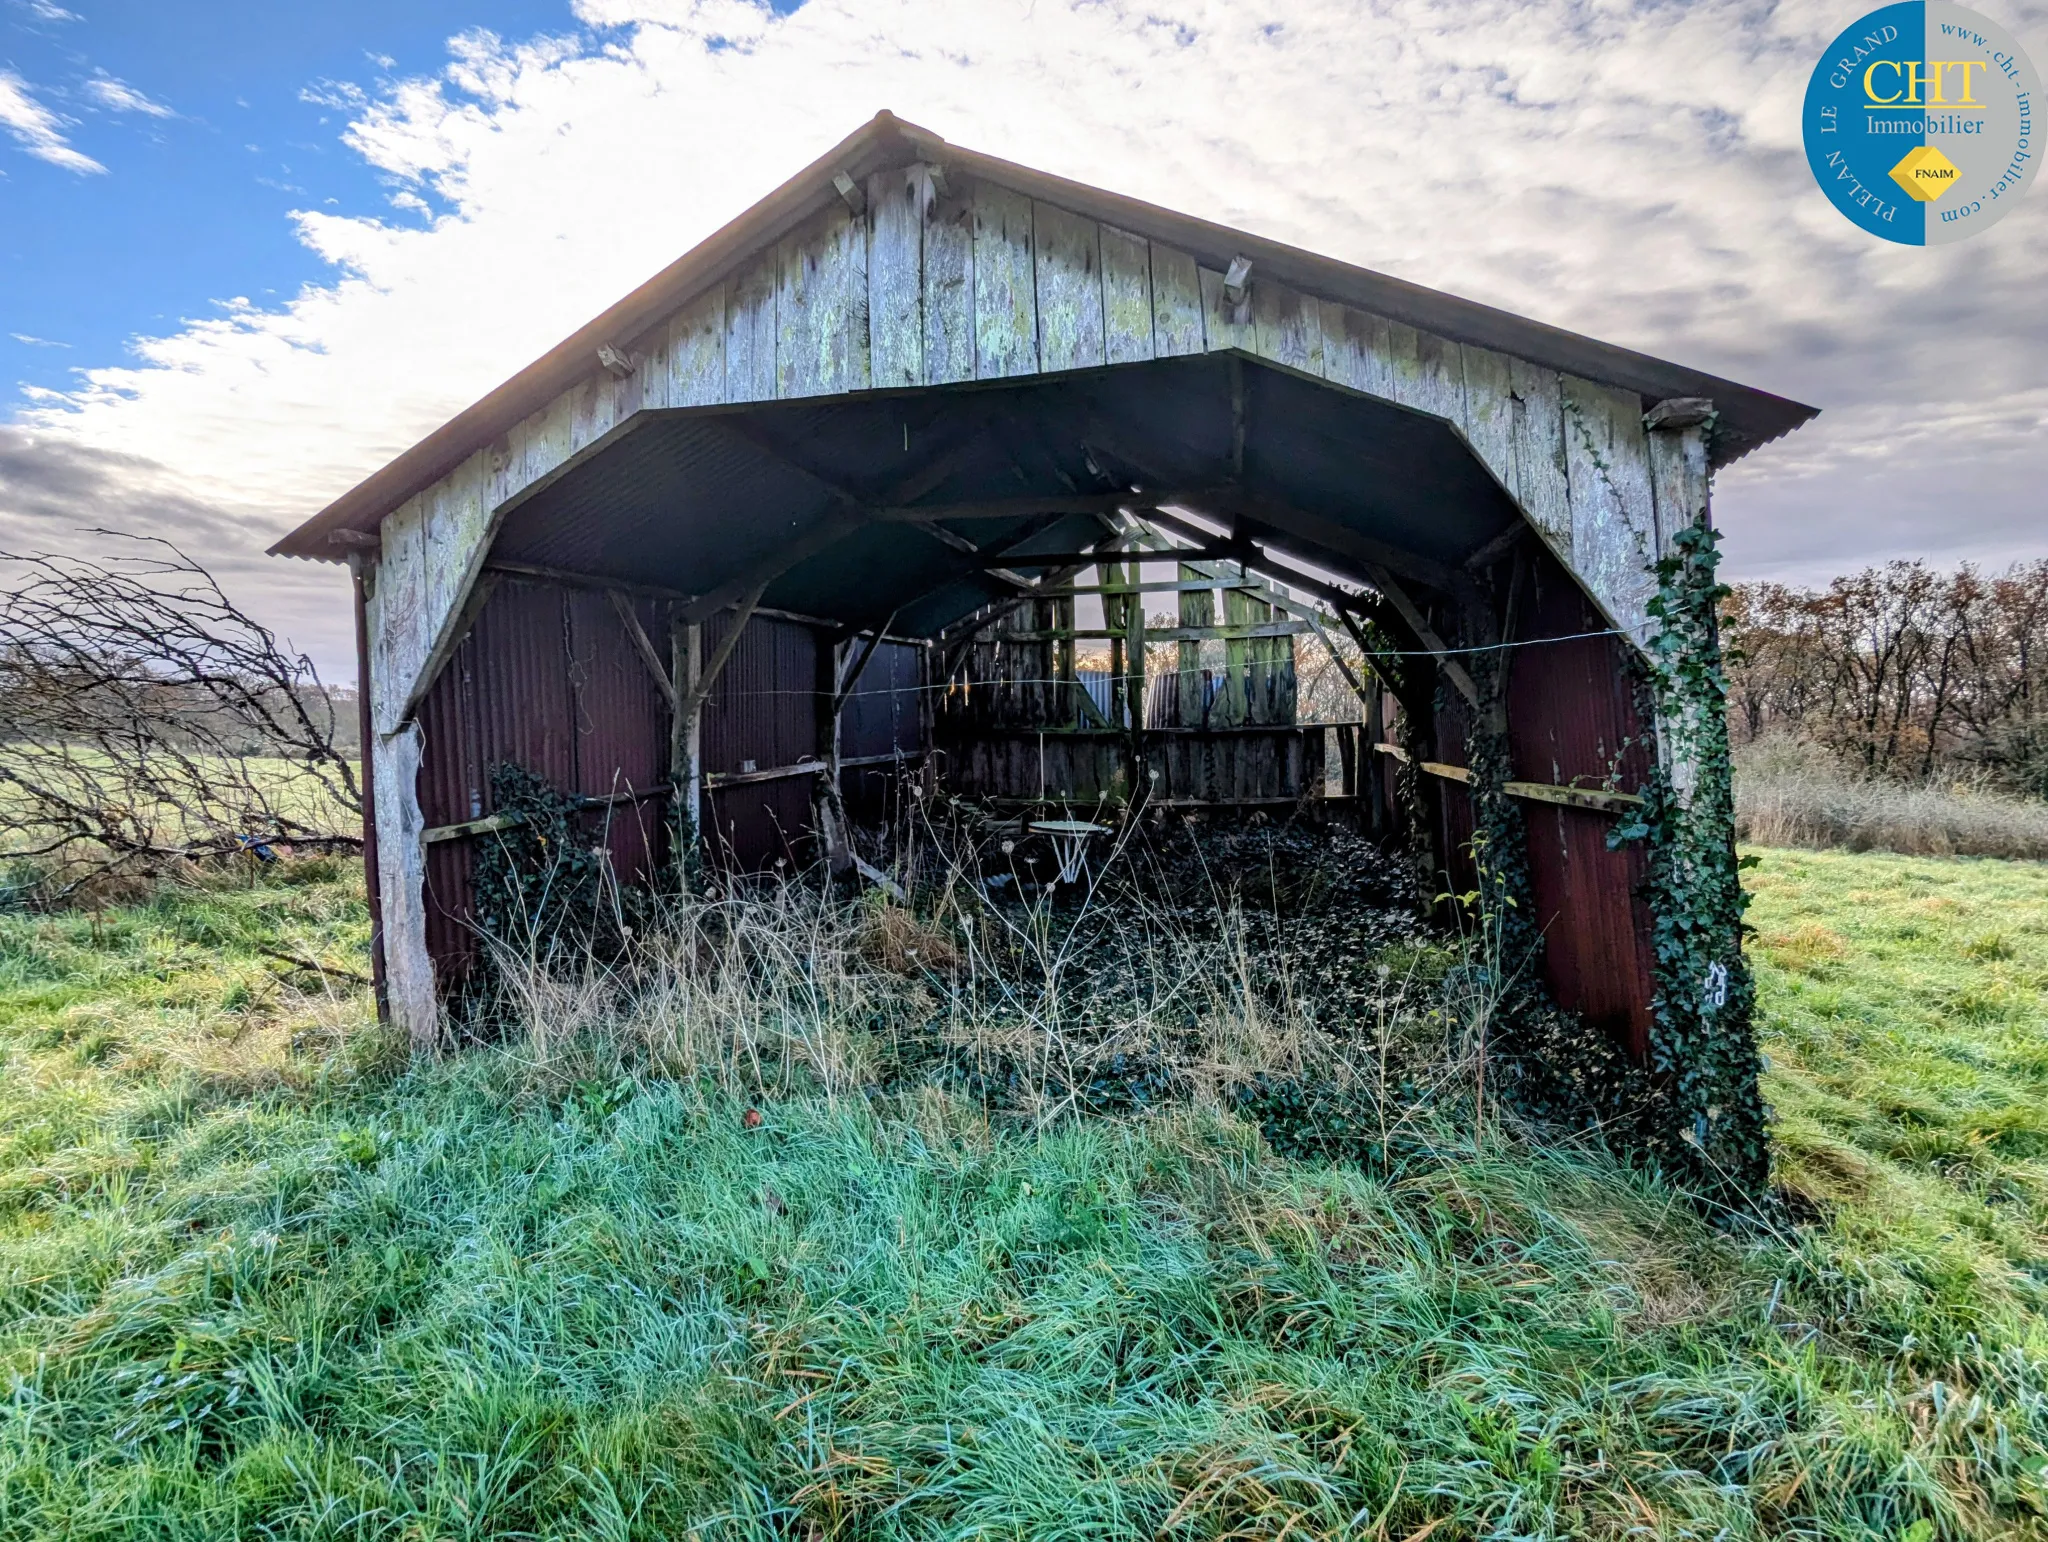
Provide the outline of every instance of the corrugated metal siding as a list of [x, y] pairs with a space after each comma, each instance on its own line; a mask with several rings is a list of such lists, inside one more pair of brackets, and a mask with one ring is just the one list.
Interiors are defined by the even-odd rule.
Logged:
[[[419, 709], [424, 744], [419, 789], [426, 826], [458, 823], [495, 812], [489, 782], [491, 768], [504, 761], [522, 765], [565, 791], [591, 796], [644, 791], [666, 781], [667, 709], [650, 674], [603, 595], [508, 580], [498, 586]], [[474, 839], [435, 842], [427, 856], [428, 944], [443, 986], [459, 981], [475, 960]], [[615, 869], [626, 882], [645, 882], [660, 857], [661, 804], [657, 800], [629, 802], [590, 814], [591, 835], [611, 852]], [[666, 619], [644, 604], [640, 620], [653, 636], [665, 635]]]
[[880, 823], [892, 816], [893, 798], [908, 767], [920, 760], [925, 746], [925, 710], [924, 693], [926, 648], [885, 642], [878, 645], [846, 701], [841, 716], [840, 742], [842, 757], [849, 760], [880, 755], [898, 755], [902, 764], [847, 768], [841, 775], [841, 791], [850, 818], [857, 824]]
[[[1608, 849], [1614, 816], [1527, 802], [1528, 850], [1539, 924], [1544, 930], [1546, 979], [1557, 1001], [1624, 1040], [1639, 1061], [1647, 1057], [1653, 984], [1650, 918], [1641, 892], [1646, 860], [1639, 845]], [[1508, 684], [1511, 756], [1516, 776], [1530, 780], [1601, 785], [1612, 772], [1624, 789], [1640, 786], [1652, 763], [1651, 728], [1638, 713], [1627, 643], [1616, 637], [1596, 637], [1513, 650]], [[1563, 636], [1601, 629], [1602, 623], [1561, 568], [1546, 560], [1536, 571], [1536, 604], [1523, 635]]]
[[[669, 712], [649, 670], [604, 594], [509, 579], [499, 584], [421, 706], [419, 720], [425, 743], [419, 793], [427, 826], [455, 824], [495, 812], [488, 778], [501, 761], [522, 765], [568, 793], [617, 800], [587, 815], [591, 839], [606, 849], [623, 882], [646, 882], [665, 856], [666, 796], [656, 791], [668, 782]], [[728, 772], [793, 765], [819, 753], [815, 705], [820, 650], [815, 632], [800, 624], [760, 617], [750, 622], [705, 705], [705, 770]], [[800, 777], [709, 791], [704, 805], [705, 830], [714, 859], [748, 871], [807, 857], [812, 779]], [[462, 979], [475, 959], [474, 838], [435, 842], [427, 854], [428, 946], [444, 986]], [[889, 646], [878, 651], [861, 704], [859, 739], [881, 732], [917, 748], [916, 650]], [[666, 608], [641, 600], [635, 613], [658, 649], [667, 646]], [[716, 650], [727, 622], [718, 618], [705, 626], [704, 651]], [[907, 667], [909, 690], [896, 691]]]
[[[817, 708], [821, 648], [814, 629], [781, 619], [755, 617], [750, 621], [714, 685], [703, 716], [703, 761], [706, 772], [734, 772], [790, 766], [820, 754]], [[794, 864], [805, 860], [814, 778], [797, 777], [709, 790], [703, 817], [708, 849], [715, 861], [742, 870], [760, 870], [783, 858]], [[730, 619], [721, 617], [704, 625], [703, 648], [707, 658], [717, 649]]]
[[845, 704], [841, 722], [841, 754], [850, 758], [897, 752], [913, 754], [921, 747], [922, 721], [920, 695], [924, 650], [913, 645], [884, 642], [877, 646]]
[[[652, 875], [662, 856], [663, 799], [637, 796], [666, 783], [670, 711], [649, 669], [605, 596], [577, 590], [565, 596], [569, 677], [573, 709], [574, 791], [583, 796], [623, 798], [592, 818], [616, 870], [626, 881], [641, 882]], [[637, 604], [636, 613], [650, 640], [665, 635], [666, 619], [651, 601]]]

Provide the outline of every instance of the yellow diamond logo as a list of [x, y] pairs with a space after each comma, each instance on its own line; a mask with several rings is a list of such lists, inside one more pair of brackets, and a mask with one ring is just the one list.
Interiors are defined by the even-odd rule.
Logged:
[[1941, 197], [1955, 185], [1959, 175], [1958, 169], [1936, 146], [1922, 145], [1911, 150], [1892, 168], [1890, 175], [1911, 197], [1922, 202], [1931, 202]]

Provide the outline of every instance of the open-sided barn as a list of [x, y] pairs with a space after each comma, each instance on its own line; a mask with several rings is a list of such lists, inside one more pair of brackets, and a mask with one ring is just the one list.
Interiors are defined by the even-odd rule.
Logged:
[[[688, 842], [745, 863], [804, 853], [877, 768], [904, 765], [991, 800], [1247, 804], [1323, 797], [1325, 736], [1293, 721], [1292, 634], [1340, 620], [1365, 648], [1368, 732], [1340, 736], [1344, 787], [1429, 842], [1435, 866], [1458, 876], [1490, 793], [1514, 799], [1548, 988], [1559, 1003], [1646, 1065], [1676, 987], [1660, 973], [1649, 842], [1610, 844], [1613, 823], [1656, 775], [1690, 808], [1690, 740], [1644, 663], [1672, 624], [1655, 567], [1707, 521], [1712, 471], [1811, 418], [1812, 409], [1703, 373], [962, 149], [884, 112], [736, 221], [280, 542], [278, 553], [350, 563], [355, 570], [382, 968], [390, 1014], [417, 1038], [436, 1033], [440, 994], [467, 964], [474, 847], [495, 816], [489, 770], [513, 762], [608, 811], [610, 857], [624, 878], [646, 879]], [[1180, 668], [1147, 685], [1148, 644], [1176, 644]], [[1146, 594], [1179, 606], [1180, 627], [1147, 631]], [[1107, 677], [1091, 683], [1075, 643], [1109, 644]], [[1390, 707], [1403, 725], [1397, 756], [1372, 720]], [[1076, 620], [1081, 596], [1101, 606], [1100, 627]]]

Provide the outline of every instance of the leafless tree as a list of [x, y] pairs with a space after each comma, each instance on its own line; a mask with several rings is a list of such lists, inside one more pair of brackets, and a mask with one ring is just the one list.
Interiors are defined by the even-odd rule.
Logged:
[[265, 860], [282, 850], [337, 852], [361, 849], [361, 796], [351, 749], [353, 703], [322, 687], [310, 659], [290, 651], [234, 603], [198, 563], [164, 540], [97, 531], [112, 553], [104, 558], [0, 553], [0, 857], [42, 859], [60, 895], [109, 874], [145, 874], [246, 853]]
[[1737, 586], [1723, 618], [1730, 647], [1732, 723], [1739, 739], [1786, 732], [1827, 747], [1868, 774], [1918, 779], [1962, 767], [1983, 767], [2011, 784], [2048, 795], [2048, 560], [2036, 560], [1989, 578], [1967, 565], [1946, 574], [1916, 562], [1896, 562], [1837, 579], [1821, 591], [1764, 583]]

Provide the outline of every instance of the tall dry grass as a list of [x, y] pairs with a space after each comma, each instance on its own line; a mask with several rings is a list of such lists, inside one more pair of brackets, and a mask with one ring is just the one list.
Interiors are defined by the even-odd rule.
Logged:
[[1854, 773], [1822, 749], [1787, 738], [1765, 738], [1738, 750], [1735, 781], [1738, 839], [1759, 846], [1890, 851], [1908, 855], [1971, 856], [2037, 860], [2048, 858], [2048, 802], [2014, 797], [1983, 782], [1955, 779], [1913, 785]]
[[[964, 865], [941, 860], [906, 878], [906, 902], [875, 892], [849, 900], [811, 874], [728, 881], [712, 894], [657, 899], [615, 961], [493, 944], [494, 995], [483, 1013], [521, 1064], [529, 1087], [545, 1095], [626, 1072], [706, 1084], [748, 1100], [798, 1093], [835, 1099], [934, 1083], [956, 1087], [1042, 1126], [1070, 1112], [1117, 1113], [1161, 1106], [1230, 1109], [1248, 1088], [1279, 1080], [1376, 1121], [1389, 1141], [1413, 1118], [1440, 1118], [1448, 1105], [1484, 1114], [1483, 1041], [1498, 972], [1452, 968], [1457, 951], [1413, 938], [1410, 911], [1377, 918], [1388, 934], [1331, 942], [1335, 930], [1218, 884], [1199, 905], [1127, 881], [1018, 899], [1013, 889], [996, 899]], [[1332, 966], [1346, 971], [1349, 987], [1334, 997], [1324, 989]], [[1120, 851], [1109, 863], [1126, 881], [1137, 863]]]

